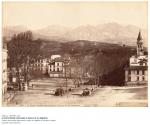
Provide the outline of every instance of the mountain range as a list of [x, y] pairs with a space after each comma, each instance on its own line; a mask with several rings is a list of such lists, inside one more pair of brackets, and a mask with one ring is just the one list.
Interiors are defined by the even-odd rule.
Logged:
[[[99, 42], [123, 44], [130, 45], [136, 45], [136, 41], [138, 34], [139, 30], [141, 30], [142, 36], [144, 40], [144, 46], [147, 46], [147, 38], [148, 34], [146, 29], [140, 29], [139, 27], [132, 25], [130, 25], [124, 26], [117, 23], [109, 23], [105, 24], [100, 24], [95, 26], [91, 25], [87, 25], [81, 26], [75, 28], [71, 28], [57, 25], [52, 25], [36, 30], [31, 30], [33, 34], [34, 39], [39, 39], [37, 38], [53, 41], [66, 42], [78, 40], [82, 40], [95, 41]], [[26, 26], [19, 25], [17, 26], [11, 26], [3, 27], [2, 32], [3, 32], [3, 36], [7, 38], [10, 38], [15, 34], [29, 30], [31, 29], [26, 27]]]

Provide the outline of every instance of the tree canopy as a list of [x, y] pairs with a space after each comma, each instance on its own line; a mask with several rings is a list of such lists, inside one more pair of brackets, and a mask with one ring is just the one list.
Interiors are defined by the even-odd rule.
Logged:
[[20, 66], [27, 61], [28, 57], [30, 57], [30, 61], [35, 58], [37, 58], [37, 57], [40, 53], [40, 49], [41, 43], [37, 41], [33, 40], [32, 32], [30, 31], [25, 31], [27, 32], [18, 33], [20, 34], [15, 34], [12, 38], [8, 43], [8, 66], [10, 67], [14, 67], [18, 66], [18, 67]]

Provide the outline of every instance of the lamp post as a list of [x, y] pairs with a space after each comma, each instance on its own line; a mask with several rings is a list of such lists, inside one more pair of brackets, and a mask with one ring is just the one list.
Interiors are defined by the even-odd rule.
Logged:
[[66, 93], [68, 90], [67, 91], [68, 88], [67, 77], [67, 73], [66, 69], [67, 71], [68, 61], [66, 60], [65, 59], [64, 64], [65, 76], [65, 81]]

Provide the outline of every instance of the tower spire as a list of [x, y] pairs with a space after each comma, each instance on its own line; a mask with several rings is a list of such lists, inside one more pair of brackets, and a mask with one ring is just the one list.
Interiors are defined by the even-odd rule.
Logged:
[[143, 55], [143, 39], [141, 35], [141, 30], [139, 30], [139, 33], [137, 39], [137, 54], [138, 56]]
[[140, 29], [139, 31], [139, 35], [138, 33], [137, 41], [138, 41], [142, 40], [141, 31]]

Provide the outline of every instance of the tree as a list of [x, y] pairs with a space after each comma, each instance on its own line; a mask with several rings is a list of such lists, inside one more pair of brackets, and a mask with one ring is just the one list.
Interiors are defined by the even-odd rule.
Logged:
[[71, 70], [71, 74], [75, 87], [76, 87], [80, 85], [80, 83], [82, 83], [83, 78], [84, 74], [84, 70], [83, 70], [84, 68], [83, 63], [84, 57], [77, 55], [77, 56], [71, 59], [70, 67], [72, 71]]
[[24, 32], [17, 34], [15, 34], [9, 42], [8, 45], [8, 55], [9, 57], [8, 62], [8, 66], [11, 70], [12, 67], [15, 67], [16, 71], [17, 82], [19, 87], [19, 90], [21, 90], [20, 77], [20, 71], [22, 71], [24, 75], [24, 82], [27, 82], [28, 80], [27, 75], [28, 77], [29, 71], [29, 67], [30, 61], [38, 56], [40, 51], [40, 46], [41, 46], [40, 42], [39, 42], [33, 40], [32, 32], [30, 31], [26, 31], [28, 32]]

